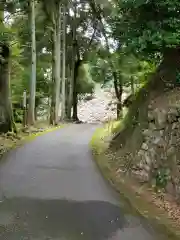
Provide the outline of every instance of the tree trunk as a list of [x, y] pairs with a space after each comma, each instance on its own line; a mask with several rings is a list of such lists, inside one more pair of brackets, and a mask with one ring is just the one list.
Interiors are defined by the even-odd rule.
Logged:
[[55, 39], [55, 56], [56, 54], [55, 61], [55, 86], [54, 84], [55, 90], [54, 88], [55, 94], [55, 114], [55, 125], [57, 125], [59, 121], [59, 113], [60, 95], [60, 91], [61, 73], [61, 5], [60, 0], [57, 4], [57, 13], [55, 26], [56, 30], [55, 35], [54, 41]]
[[55, 27], [54, 30], [52, 32], [52, 80], [51, 93], [50, 110], [50, 124], [53, 125], [54, 125], [55, 117], [55, 93], [56, 95], [55, 88], [55, 63], [56, 59], [54, 58], [56, 58], [55, 47], [56, 36]]
[[70, 118], [68, 114], [69, 113], [68, 111], [69, 101], [68, 103], [69, 99], [69, 81], [67, 73], [68, 75], [67, 70], [66, 68], [66, 90], [65, 88], [66, 93], [65, 106], [66, 120], [69, 120]]
[[117, 108], [117, 118], [119, 118], [120, 111], [122, 108], [122, 100], [123, 86], [121, 78], [121, 76], [120, 75], [118, 79], [118, 75], [115, 67], [114, 66], [111, 55], [110, 50], [108, 39], [107, 34], [106, 36], [106, 31], [103, 22], [104, 15], [102, 10], [101, 12], [100, 9], [96, 3], [96, 1], [92, 1], [92, 0], [90, 1], [90, 5], [91, 7], [93, 12], [99, 21], [100, 21], [101, 25], [102, 33], [105, 39], [106, 47], [108, 51], [109, 55], [108, 53], [109, 64], [111, 68], [113, 77], [114, 87], [116, 95], [117, 101], [118, 101]]
[[75, 122], [79, 121], [78, 116], [77, 110], [78, 98], [77, 83], [78, 72], [79, 64], [80, 60], [79, 60], [75, 62], [74, 71], [73, 91], [73, 115], [72, 117], [73, 121], [77, 121]]
[[118, 75], [120, 76], [118, 76], [116, 71], [113, 70], [114, 66], [113, 68], [113, 63], [111, 63], [111, 68], [113, 72], [113, 80], [115, 92], [117, 100], [117, 119], [119, 119], [122, 115], [122, 98], [123, 88], [121, 78], [121, 74]]
[[77, 28], [76, 24], [77, 10], [76, 1], [74, 4], [74, 16], [73, 33], [73, 41], [72, 58], [72, 79], [73, 77], [72, 86], [73, 91], [72, 96], [73, 113], [72, 120], [74, 121], [78, 121], [78, 117], [77, 110], [78, 99], [77, 94], [78, 96], [77, 89], [77, 83], [78, 69], [80, 61], [79, 54], [79, 50], [77, 44], [77, 36], [76, 32]]
[[119, 102], [117, 104], [117, 119], [120, 119], [122, 116], [122, 104], [123, 103]]
[[131, 94], [135, 95], [134, 94], [135, 92], [134, 85], [134, 80], [132, 76], [131, 76], [130, 80], [131, 88]]
[[66, 90], [66, 8], [64, 5], [63, 10], [63, 20], [62, 27], [63, 25], [62, 29], [63, 35], [62, 41], [63, 39], [62, 44], [63, 42], [62, 47], [62, 92], [61, 97], [62, 95], [61, 113], [61, 120], [65, 120], [67, 119], [66, 110], [66, 97], [67, 99]]
[[118, 74], [114, 66], [110, 52], [109, 44], [108, 40], [104, 26], [102, 22], [101, 16], [99, 14], [101, 21], [102, 27], [104, 38], [105, 38], [106, 46], [107, 49], [109, 54], [108, 53], [109, 65], [110, 65], [113, 77], [113, 80], [115, 92], [118, 103], [117, 104], [117, 120], [122, 114], [122, 99], [123, 87], [121, 73]]
[[[51, 108], [50, 101], [50, 96], [48, 96], [47, 103], [48, 108], [47, 113], [47, 121], [51, 122], [50, 121], [50, 106]], [[50, 124], [51, 124], [51, 123], [50, 122]]]
[[53, 21], [52, 40], [52, 85], [53, 83], [51, 107], [50, 114], [50, 124], [54, 124], [57, 125], [59, 121], [59, 117], [58, 115], [59, 111], [60, 95], [60, 70], [61, 62], [60, 58], [61, 40], [61, 18], [60, 20], [61, 14], [61, 6], [59, 1], [57, 4], [57, 12], [53, 13], [54, 18], [53, 16], [54, 21]]
[[33, 125], [35, 121], [35, 117], [34, 115], [35, 109], [35, 105], [36, 87], [36, 37], [35, 20], [35, 0], [30, 0], [30, 7], [31, 15], [30, 13], [31, 31], [31, 47], [32, 55], [31, 72], [30, 90], [30, 97], [28, 115], [28, 124]]
[[[177, 82], [177, 75], [180, 70], [180, 49], [167, 49], [164, 53], [163, 59], [161, 63], [155, 72], [149, 76], [149, 80], [147, 84], [140, 89], [138, 93], [129, 107], [128, 113], [126, 117], [126, 124], [121, 132], [117, 133], [114, 137], [109, 147], [115, 147], [119, 148], [119, 145], [124, 146], [131, 137], [133, 131], [137, 128], [139, 132], [148, 127], [146, 126], [147, 122], [148, 106], [150, 100], [161, 95], [166, 91], [168, 91], [175, 87], [180, 85]], [[134, 139], [131, 140], [134, 141]]]
[[73, 88], [72, 83], [73, 79], [71, 75], [71, 72], [70, 65], [68, 65], [68, 69], [67, 73], [68, 81], [67, 93], [68, 97], [67, 102], [67, 119], [70, 120], [71, 120], [71, 116], [72, 102], [73, 89], [72, 86]]
[[0, 132], [5, 132], [12, 131], [17, 132], [17, 130], [14, 122], [13, 115], [10, 90], [10, 50], [6, 43], [0, 45], [0, 50], [1, 48], [0, 55]]
[[[1, 42], [0, 45], [0, 132], [4, 132], [13, 131], [17, 134], [17, 129], [14, 121], [14, 117], [12, 107], [11, 97], [10, 84], [10, 50], [8, 44], [5, 42]], [[0, 28], [2, 25], [2, 29], [4, 26], [4, 5], [0, 3]]]
[[152, 84], [154, 84], [154, 87], [158, 89], [160, 88], [169, 89], [167, 88], [172, 88], [177, 85], [179, 85], [179, 83], [177, 81], [177, 75], [180, 71], [180, 49], [178, 48], [176, 49], [166, 49], [164, 52], [163, 58], [162, 62], [154, 75], [154, 81], [152, 81]]
[[37, 121], [37, 107], [35, 107], [34, 118], [35, 116], [35, 121]]

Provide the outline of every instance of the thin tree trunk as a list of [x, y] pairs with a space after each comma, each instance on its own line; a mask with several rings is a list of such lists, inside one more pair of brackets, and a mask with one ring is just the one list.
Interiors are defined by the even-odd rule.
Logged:
[[61, 118], [62, 120], [66, 120], [67, 119], [66, 112], [66, 95], [67, 97], [66, 92], [66, 8], [64, 5], [63, 10], [63, 21], [62, 25], [63, 27], [62, 31], [63, 33], [62, 44], [63, 42], [62, 47], [62, 95], [61, 93], [62, 98], [61, 113]]
[[56, 58], [55, 60], [56, 56], [55, 49], [56, 33], [56, 29], [54, 28], [52, 32], [52, 79], [51, 94], [50, 111], [50, 124], [53, 125], [54, 125], [55, 117], [55, 93], [56, 95], [55, 88], [55, 64]]
[[10, 60], [9, 58], [9, 63], [7, 67], [7, 73], [6, 88], [7, 91], [6, 96], [7, 96], [6, 107], [8, 113], [8, 117], [10, 120], [10, 130], [14, 132], [15, 133], [17, 133], [17, 129], [14, 119], [13, 110], [11, 97], [11, 93], [10, 78]]
[[78, 99], [77, 94], [78, 96], [77, 89], [77, 83], [78, 69], [78, 65], [79, 65], [77, 61], [75, 63], [74, 70], [74, 74], [73, 89], [73, 115], [72, 117], [73, 121], [78, 121], [79, 119], [78, 120], [77, 107]]
[[69, 65], [67, 65], [66, 70], [66, 105], [65, 103], [66, 118], [68, 120], [70, 120], [71, 116], [71, 112], [69, 110], [69, 89], [70, 85], [69, 72]]
[[30, 99], [29, 103], [28, 120], [28, 124], [29, 124], [33, 125], [35, 121], [35, 117], [34, 115], [35, 109], [35, 105], [36, 87], [36, 37], [35, 20], [35, 0], [30, 0], [30, 7], [31, 13], [30, 17], [31, 25], [31, 38], [32, 44], [31, 48], [32, 54], [31, 73], [30, 90]]
[[[121, 78], [121, 74], [119, 74], [119, 77], [116, 72], [116, 71], [113, 70], [114, 67], [112, 61], [111, 63], [111, 68], [113, 72], [113, 80], [114, 86], [116, 97], [118, 102], [117, 103], [117, 119], [119, 119], [122, 115], [122, 98], [123, 88]], [[111, 59], [110, 60], [111, 62]]]
[[122, 104], [123, 103], [119, 102], [117, 104], [117, 119], [121, 118], [122, 116]]
[[60, 91], [61, 73], [61, 5], [60, 0], [57, 4], [57, 11], [55, 27], [56, 27], [56, 33], [55, 50], [55, 56], [56, 54], [55, 61], [55, 97], [56, 95], [55, 100], [55, 125], [57, 125], [59, 121], [59, 114], [60, 96]]
[[57, 7], [56, 12], [53, 12], [53, 21], [52, 40], [52, 85], [53, 83], [52, 90], [51, 110], [50, 113], [50, 124], [54, 124], [57, 125], [59, 121], [59, 117], [58, 112], [59, 114], [60, 93], [60, 69], [61, 63], [60, 59], [61, 39], [61, 18], [60, 20], [61, 14], [61, 6], [59, 1], [56, 6]]
[[101, 24], [102, 30], [103, 35], [105, 39], [106, 47], [108, 51], [109, 54], [108, 55], [109, 63], [112, 71], [114, 86], [116, 97], [118, 101], [117, 108], [117, 119], [121, 115], [120, 112], [122, 109], [122, 102], [123, 85], [121, 80], [121, 76], [118, 77], [118, 75], [113, 63], [110, 52], [109, 44], [108, 39], [106, 33], [106, 31], [104, 27], [103, 20], [104, 15], [100, 8], [96, 2], [97, 1], [91, 0], [90, 1], [90, 5], [92, 9], [92, 10]]
[[115, 69], [110, 52], [109, 44], [108, 40], [104, 26], [102, 22], [101, 15], [99, 15], [101, 22], [103, 33], [105, 39], [106, 45], [106, 47], [108, 51], [108, 56], [109, 62], [111, 69], [113, 77], [113, 80], [115, 92], [118, 103], [117, 104], [117, 119], [121, 117], [122, 113], [122, 99], [123, 87], [121, 78], [121, 74], [119, 72], [119, 75]]
[[4, 26], [4, 8], [3, 3], [0, 3], [0, 26]]
[[78, 121], [77, 106], [78, 99], [77, 96], [78, 95], [77, 90], [77, 81], [78, 71], [79, 57], [79, 50], [77, 44], [77, 34], [76, 32], [77, 28], [76, 24], [77, 12], [77, 4], [75, 1], [74, 6], [74, 16], [73, 33], [73, 41], [72, 58], [72, 79], [73, 77], [72, 86], [72, 91], [73, 89], [72, 97], [73, 115], [72, 117], [73, 121]]
[[47, 122], [50, 118], [50, 96], [48, 96], [47, 104], [48, 108], [47, 113]]
[[71, 116], [72, 102], [72, 98], [73, 90], [72, 86], [73, 88], [72, 84], [73, 78], [71, 72], [70, 65], [68, 65], [67, 77], [68, 79], [68, 86], [67, 90], [68, 94], [67, 109], [67, 116], [68, 120], [71, 120]]
[[34, 111], [35, 121], [37, 121], [37, 107], [35, 107], [35, 113]]
[[135, 91], [134, 86], [134, 81], [132, 75], [130, 79], [131, 88], [131, 92], [134, 96]]

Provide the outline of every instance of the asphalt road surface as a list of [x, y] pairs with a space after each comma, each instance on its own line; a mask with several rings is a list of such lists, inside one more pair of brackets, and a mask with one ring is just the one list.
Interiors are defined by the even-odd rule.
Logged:
[[[21, 147], [8, 153], [1, 162], [0, 167], [0, 240], [102, 240], [160, 240], [162, 236], [158, 236], [151, 226], [141, 217], [136, 216], [129, 211], [125, 210], [124, 203], [121, 203], [118, 195], [113, 191], [102, 177], [92, 159], [90, 151], [88, 147], [88, 143], [96, 126], [83, 124], [85, 125], [72, 125], [66, 128], [58, 130], [36, 138], [33, 142], [28, 143]], [[161, 239], [165, 240], [164, 235]]]

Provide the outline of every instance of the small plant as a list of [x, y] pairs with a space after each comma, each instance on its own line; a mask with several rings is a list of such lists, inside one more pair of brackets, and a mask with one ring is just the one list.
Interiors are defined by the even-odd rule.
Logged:
[[180, 84], [180, 72], [178, 70], [176, 77], [176, 83]]
[[156, 188], [158, 189], [162, 188], [160, 189], [165, 189], [165, 188], [167, 185], [168, 181], [170, 178], [170, 176], [169, 169], [163, 168], [160, 169], [159, 168], [155, 176]]

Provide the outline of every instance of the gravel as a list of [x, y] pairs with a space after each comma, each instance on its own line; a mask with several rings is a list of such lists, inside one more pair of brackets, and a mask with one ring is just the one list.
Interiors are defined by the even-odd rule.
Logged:
[[94, 97], [92, 100], [86, 101], [80, 101], [78, 105], [78, 114], [79, 120], [85, 122], [90, 123], [105, 122], [107, 121], [116, 119], [116, 107], [115, 100], [116, 102], [115, 94], [113, 90], [114, 89], [109, 89], [109, 91], [102, 89], [98, 86], [97, 86], [95, 90]]

